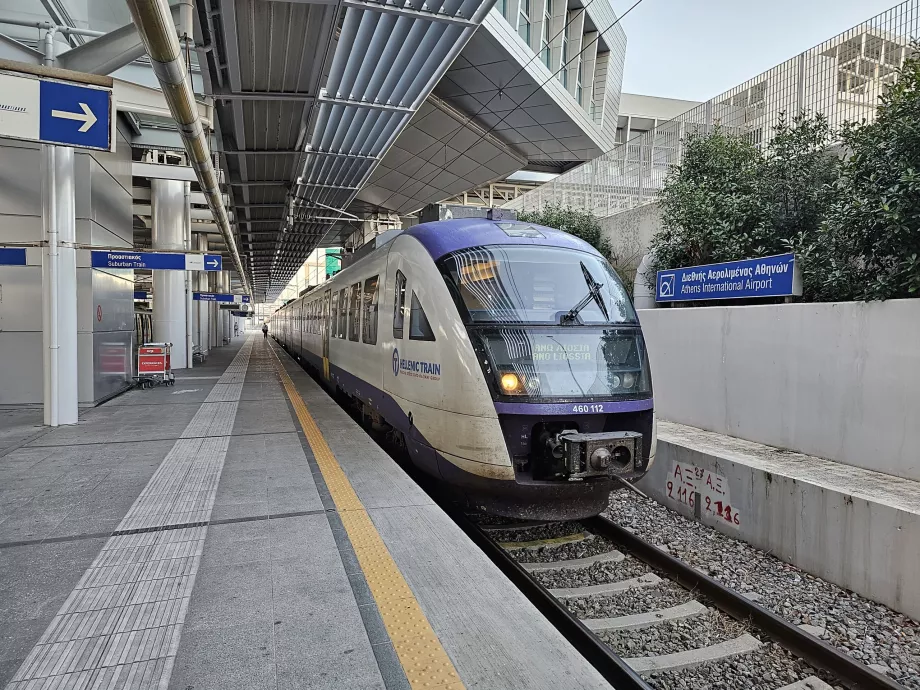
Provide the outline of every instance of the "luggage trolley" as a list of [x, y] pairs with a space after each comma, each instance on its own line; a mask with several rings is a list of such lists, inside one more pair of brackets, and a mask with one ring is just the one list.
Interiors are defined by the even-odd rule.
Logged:
[[163, 384], [167, 385], [174, 385], [175, 377], [171, 369], [171, 343], [146, 343], [139, 348], [137, 358], [137, 375], [135, 379], [142, 388], [146, 389]]

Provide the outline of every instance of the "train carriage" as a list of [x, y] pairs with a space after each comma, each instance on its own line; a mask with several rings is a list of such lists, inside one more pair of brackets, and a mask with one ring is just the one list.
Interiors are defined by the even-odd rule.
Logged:
[[414, 465], [461, 491], [473, 505], [485, 511], [517, 518], [546, 519], [585, 517], [605, 509], [610, 492], [644, 475], [654, 458], [656, 439], [651, 377], [638, 317], [616, 274], [602, 256], [588, 244], [562, 231], [521, 222], [463, 219], [422, 224], [403, 231], [304, 296], [280, 308], [272, 318], [272, 335], [310, 367], [330, 390], [352, 397], [375, 427], [392, 431], [405, 445]]

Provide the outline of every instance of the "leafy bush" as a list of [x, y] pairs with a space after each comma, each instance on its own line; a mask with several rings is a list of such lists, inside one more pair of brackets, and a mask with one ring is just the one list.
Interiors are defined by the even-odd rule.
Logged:
[[610, 247], [608, 242], [602, 235], [600, 224], [591, 211], [551, 203], [545, 205], [541, 210], [530, 212], [521, 212], [517, 215], [519, 220], [565, 231], [585, 241], [590, 244], [606, 257], [610, 255]]

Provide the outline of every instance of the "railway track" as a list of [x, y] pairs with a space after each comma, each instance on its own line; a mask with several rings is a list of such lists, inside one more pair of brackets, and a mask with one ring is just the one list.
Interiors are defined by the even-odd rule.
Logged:
[[[601, 516], [576, 523], [541, 523], [481, 524], [473, 517], [454, 514], [459, 525], [615, 688], [756, 688], [764, 690], [827, 690], [835, 687], [904, 690], [901, 685], [756, 603], [756, 597], [744, 596]], [[739, 667], [744, 667], [743, 677], [737, 677]]]

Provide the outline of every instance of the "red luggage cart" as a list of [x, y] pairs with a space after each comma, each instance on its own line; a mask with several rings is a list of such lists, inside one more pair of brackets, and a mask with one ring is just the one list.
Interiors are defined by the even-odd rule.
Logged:
[[135, 379], [142, 388], [149, 388], [163, 384], [168, 385], [174, 385], [175, 377], [171, 369], [171, 343], [146, 343], [138, 349], [137, 364], [137, 375]]

